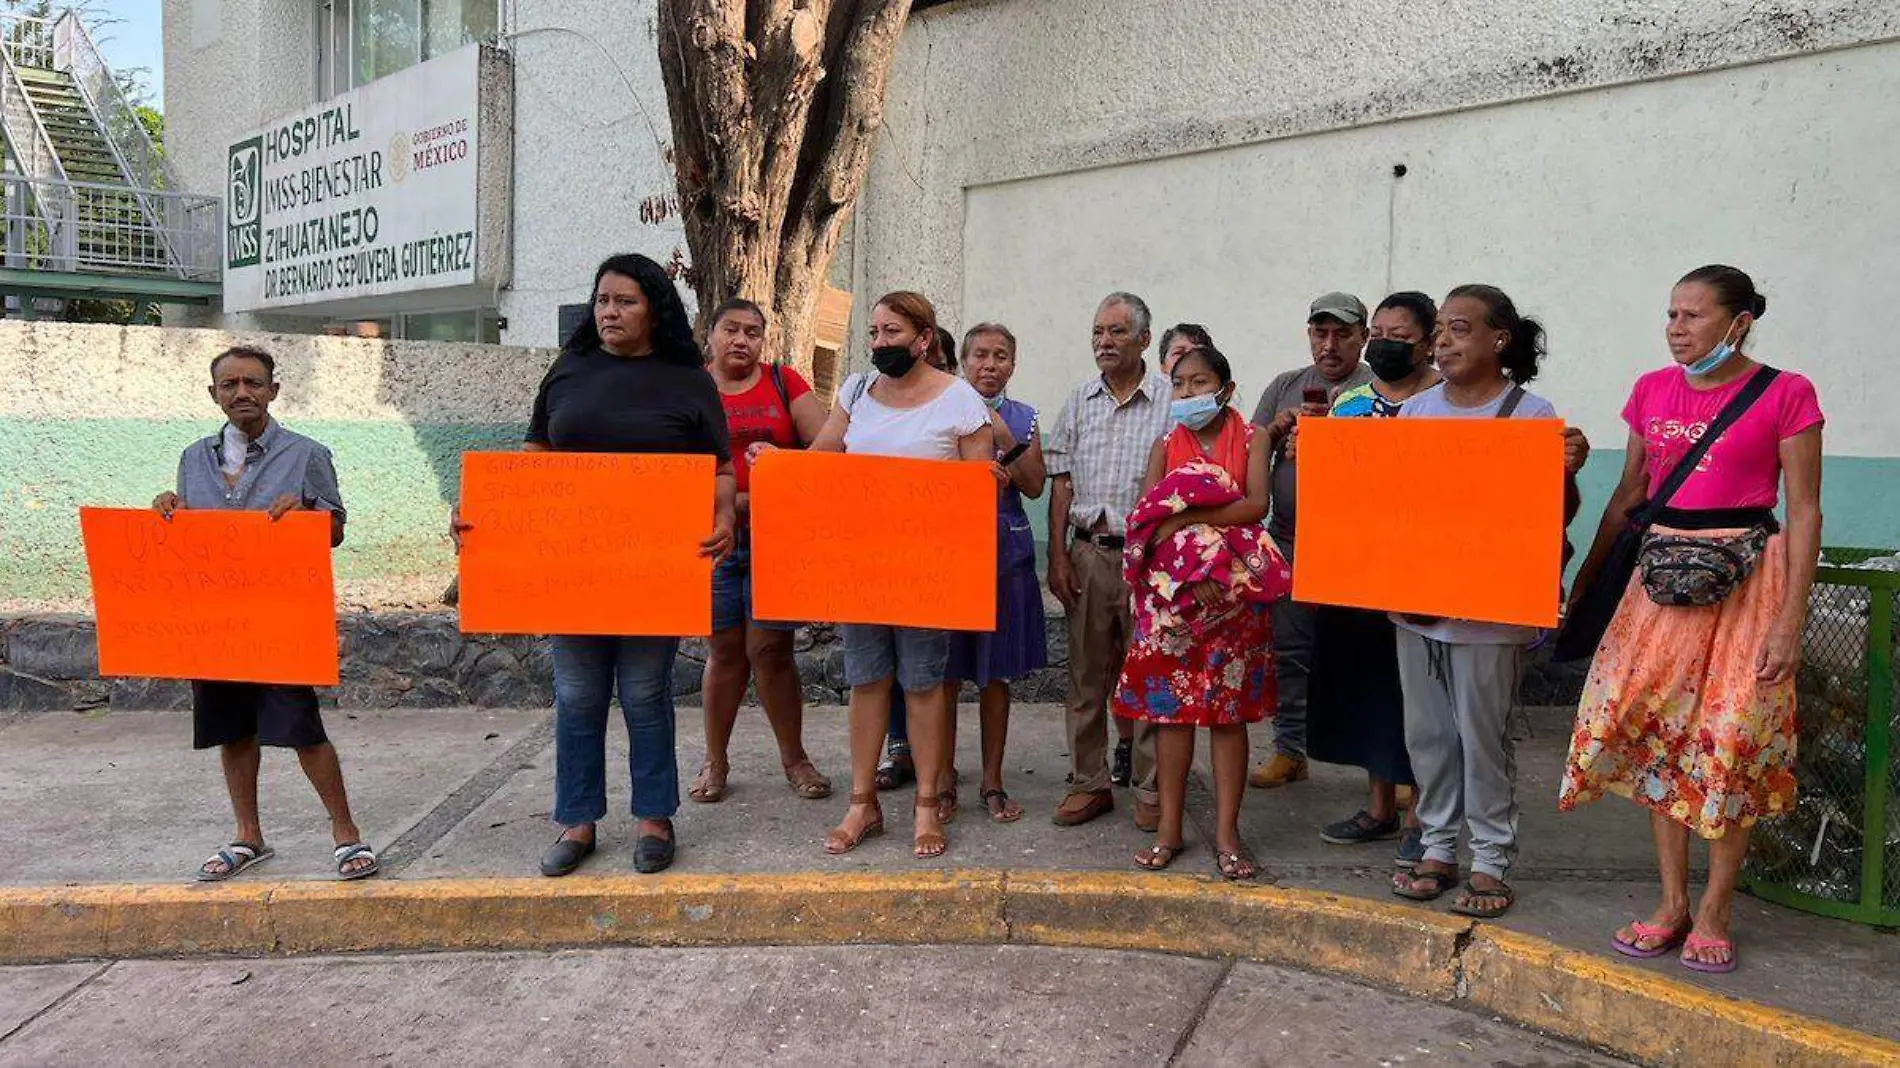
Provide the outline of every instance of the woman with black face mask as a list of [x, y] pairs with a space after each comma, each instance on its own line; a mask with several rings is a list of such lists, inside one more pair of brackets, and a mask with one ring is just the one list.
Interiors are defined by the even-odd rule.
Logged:
[[[1416, 863], [1424, 854], [1417, 821], [1409, 812], [1401, 814], [1398, 791], [1415, 785], [1405, 746], [1403, 697], [1400, 688], [1394, 626], [1385, 613], [1325, 605], [1316, 610], [1313, 662], [1309, 674], [1309, 758], [1365, 769], [1370, 785], [1368, 806], [1353, 816], [1323, 828], [1322, 839], [1338, 845], [1364, 844], [1402, 836], [1396, 859], [1402, 866]], [[1373, 382], [1340, 393], [1330, 412], [1339, 417], [1394, 417], [1407, 400], [1442, 380], [1431, 364], [1431, 342], [1438, 308], [1423, 292], [1400, 292], [1387, 297], [1372, 316], [1364, 359], [1375, 375]]]
[[[990, 410], [971, 384], [932, 365], [941, 348], [934, 307], [916, 292], [886, 294], [873, 309], [869, 341], [875, 373], [853, 375], [842, 384], [837, 405], [810, 449], [947, 461], [992, 461], [994, 444]], [[948, 848], [938, 810], [949, 745], [947, 693], [944, 687], [949, 645], [946, 631], [881, 625], [846, 624], [842, 628], [847, 682], [850, 686], [851, 797], [845, 820], [825, 838], [826, 851], [842, 855], [884, 829], [874, 781], [887, 729], [893, 680], [906, 693], [915, 758], [914, 854], [921, 860], [942, 855]], [[866, 576], [865, 581], [902, 581], [902, 575]]]
[[1431, 298], [1420, 292], [1399, 292], [1387, 297], [1378, 307], [1369, 325], [1369, 339], [1363, 358], [1375, 376], [1372, 382], [1341, 392], [1334, 401], [1331, 413], [1337, 416], [1395, 416], [1405, 400], [1441, 381], [1431, 363], [1430, 340], [1436, 321], [1436, 307]]

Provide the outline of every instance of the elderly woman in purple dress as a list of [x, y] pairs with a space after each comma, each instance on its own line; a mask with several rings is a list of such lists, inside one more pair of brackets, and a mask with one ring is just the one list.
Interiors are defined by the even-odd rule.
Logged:
[[939, 781], [944, 784], [944, 819], [955, 806], [954, 738], [957, 690], [966, 679], [979, 689], [982, 762], [980, 796], [991, 819], [1002, 824], [1020, 819], [1023, 809], [1003, 789], [1002, 772], [1011, 699], [1009, 683], [1046, 666], [1046, 624], [1033, 535], [1024, 507], [1024, 498], [1040, 498], [1047, 478], [1035, 408], [1006, 396], [1006, 389], [1016, 367], [1016, 338], [1006, 326], [983, 322], [965, 333], [961, 372], [994, 412], [995, 445], [999, 461], [1010, 457], [998, 512], [998, 627], [992, 632], [953, 632], [946, 679], [951, 692], [952, 744], [947, 751], [949, 767]]

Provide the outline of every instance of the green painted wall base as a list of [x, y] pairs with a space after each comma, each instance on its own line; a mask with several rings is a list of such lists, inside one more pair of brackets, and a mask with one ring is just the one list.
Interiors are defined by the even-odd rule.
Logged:
[[[180, 451], [219, 428], [215, 421], [74, 420], [64, 421], [0, 418], [0, 559], [6, 559], [0, 601], [48, 601], [86, 598], [88, 583], [76, 511], [82, 505], [142, 507], [174, 484]], [[524, 425], [424, 425], [286, 420], [285, 426], [323, 442], [333, 450], [350, 519], [346, 543], [335, 558], [340, 582], [439, 576], [444, 584], [453, 571], [453, 556], [446, 537], [449, 503], [457, 497], [463, 451], [519, 448]]]

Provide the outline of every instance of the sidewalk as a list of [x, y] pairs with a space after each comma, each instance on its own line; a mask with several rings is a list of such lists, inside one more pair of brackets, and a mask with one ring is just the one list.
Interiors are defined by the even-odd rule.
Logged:
[[[1149, 840], [1132, 825], [1132, 803], [1124, 791], [1115, 814], [1078, 829], [1050, 824], [1066, 770], [1060, 707], [1019, 706], [1012, 723], [1006, 786], [1027, 808], [1022, 822], [991, 825], [976, 798], [976, 715], [966, 705], [960, 730], [964, 803], [945, 858], [926, 864], [910, 856], [906, 797], [884, 795], [890, 833], [845, 857], [828, 857], [819, 842], [843, 812], [846, 778], [844, 709], [824, 706], [808, 712], [807, 747], [839, 789], [830, 801], [799, 801], [785, 785], [763, 717], [748, 707], [734, 743], [732, 791], [725, 802], [711, 806], [684, 801], [678, 820], [681, 873], [824, 873], [985, 869], [1132, 871], [1131, 856]], [[0, 883], [22, 886], [187, 882], [198, 863], [227, 839], [231, 824], [214, 754], [191, 752], [189, 716], [181, 713], [47, 713], [0, 724]], [[330, 713], [360, 823], [384, 856], [386, 879], [529, 875], [554, 831], [548, 823], [553, 767], [549, 712], [449, 710]], [[1519, 753], [1522, 854], [1513, 878], [1520, 904], [1496, 925], [1608, 958], [1611, 931], [1654, 906], [1654, 875], [1645, 812], [1616, 799], [1560, 816], [1553, 804], [1569, 718], [1563, 710], [1537, 710]], [[1743, 898], [1736, 903], [1735, 931], [1744, 965], [1729, 976], [1698, 976], [1665, 959], [1619, 964], [1750, 1001], [1810, 1015], [1888, 1039], [1899, 1039], [1900, 938]], [[1243, 821], [1267, 881], [1397, 903], [1387, 889], [1392, 843], [1350, 848], [1323, 844], [1317, 831], [1363, 805], [1363, 779], [1354, 770], [1315, 765], [1312, 780], [1276, 791], [1249, 791]], [[270, 880], [330, 878], [328, 824], [290, 755], [268, 753], [261, 792], [267, 833], [278, 854], [255, 877]], [[1190, 791], [1190, 848], [1160, 880], [1212, 875], [1211, 797], [1199, 779]], [[610, 782], [610, 811], [590, 874], [631, 872], [631, 837], [623, 779]], [[697, 709], [681, 709], [682, 794], [703, 753]], [[608, 768], [624, 768], [625, 736], [615, 727]]]

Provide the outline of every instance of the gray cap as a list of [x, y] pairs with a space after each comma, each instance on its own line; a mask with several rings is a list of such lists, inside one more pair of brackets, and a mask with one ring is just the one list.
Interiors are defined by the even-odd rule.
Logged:
[[1331, 292], [1318, 298], [1312, 302], [1309, 312], [1309, 322], [1322, 316], [1330, 317], [1350, 325], [1364, 324], [1368, 316], [1365, 307], [1359, 298], [1351, 294], [1342, 292]]

